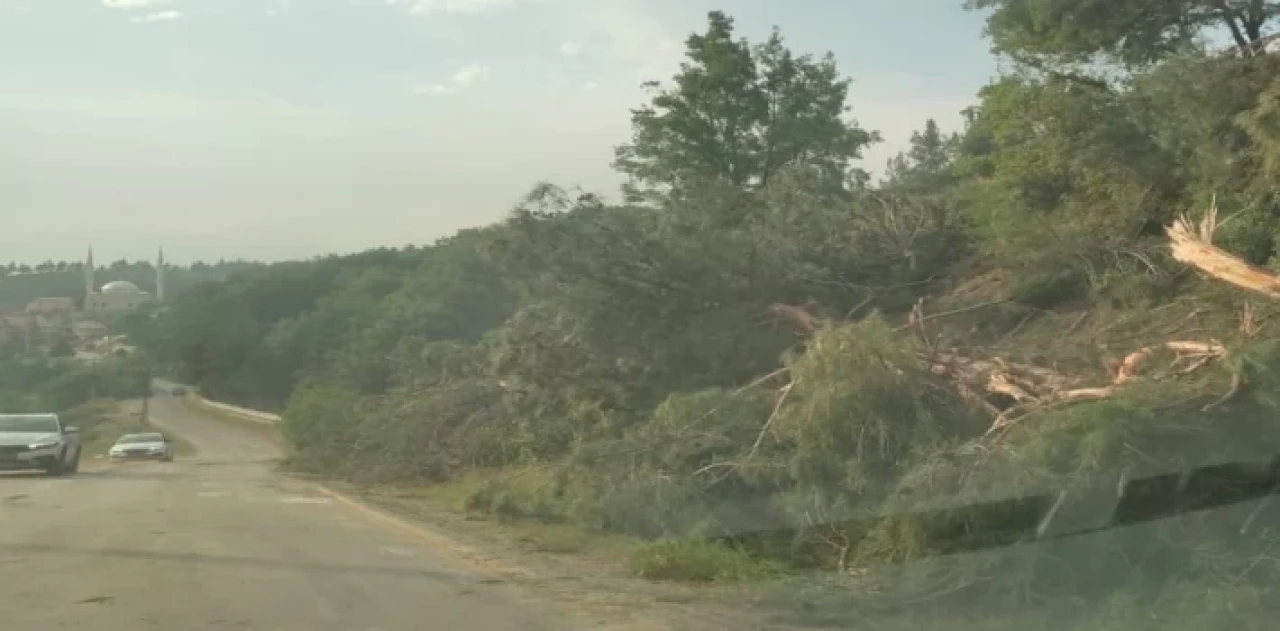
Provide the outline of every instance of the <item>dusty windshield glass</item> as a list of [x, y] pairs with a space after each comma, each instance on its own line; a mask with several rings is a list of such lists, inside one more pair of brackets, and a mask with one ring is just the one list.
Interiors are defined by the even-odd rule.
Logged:
[[0, 627], [18, 629], [576, 629], [1032, 631], [1271, 629], [1280, 613], [1280, 459], [1280, 4], [1272, 0], [818, 0], [708, 2], [692, 0], [0, 0], [0, 414], [0, 442], [0, 575], [19, 579], [0, 595]]

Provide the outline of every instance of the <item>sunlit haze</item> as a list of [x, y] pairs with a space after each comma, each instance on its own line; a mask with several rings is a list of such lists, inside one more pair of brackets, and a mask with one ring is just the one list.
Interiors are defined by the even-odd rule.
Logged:
[[867, 152], [861, 167], [877, 173], [929, 116], [950, 131], [995, 67], [981, 34], [981, 16], [964, 12], [958, 0], [855, 1], [793, 0], [226, 0], [0, 0], [0, 195], [6, 227], [0, 235], [0, 260], [78, 259], [91, 242], [103, 260], [151, 257], [161, 244], [174, 262], [226, 258], [279, 259], [432, 241], [457, 229], [498, 220], [535, 181], [548, 180], [613, 194], [621, 179], [609, 169], [613, 147], [629, 137], [628, 109], [643, 103], [642, 80], [669, 78], [678, 69], [684, 36], [703, 27], [708, 9], [723, 9], [735, 17], [741, 34], [758, 41], [776, 24], [798, 53], [835, 52], [841, 71], [855, 80], [850, 100], [856, 120], [886, 138]]

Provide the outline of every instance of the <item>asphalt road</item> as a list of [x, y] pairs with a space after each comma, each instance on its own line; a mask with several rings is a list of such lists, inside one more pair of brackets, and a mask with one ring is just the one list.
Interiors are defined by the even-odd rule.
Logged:
[[86, 464], [86, 471], [63, 479], [21, 474], [0, 474], [0, 629], [119, 630], [161, 629], [172, 631], [203, 629], [330, 631], [516, 630], [567, 629], [576, 626], [506, 585], [483, 581], [453, 562], [407, 540], [302, 482], [273, 472], [278, 449], [254, 433], [195, 413], [167, 395], [157, 395], [150, 406], [153, 423], [188, 439], [200, 453], [173, 463]]

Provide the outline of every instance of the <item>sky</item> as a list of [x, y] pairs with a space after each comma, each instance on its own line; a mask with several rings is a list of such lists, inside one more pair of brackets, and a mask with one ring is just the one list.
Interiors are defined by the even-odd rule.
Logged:
[[0, 260], [80, 259], [89, 243], [102, 260], [150, 258], [160, 245], [174, 262], [241, 258], [276, 260], [431, 242], [462, 228], [498, 221], [538, 180], [614, 194], [621, 179], [609, 167], [614, 147], [630, 138], [629, 110], [644, 103], [643, 80], [667, 80], [678, 71], [685, 36], [705, 28], [707, 10], [720, 9], [735, 18], [739, 33], [758, 42], [776, 25], [796, 53], [835, 53], [840, 71], [854, 80], [849, 97], [854, 119], [886, 140], [868, 150], [860, 166], [876, 173], [931, 116], [946, 129], [958, 129], [961, 112], [996, 71], [979, 14], [963, 11], [961, 0], [259, 0], [0, 0]]

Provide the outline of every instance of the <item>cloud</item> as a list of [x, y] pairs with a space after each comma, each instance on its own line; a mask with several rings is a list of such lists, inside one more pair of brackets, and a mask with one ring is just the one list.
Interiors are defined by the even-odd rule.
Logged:
[[291, 7], [291, 0], [272, 0], [269, 5], [263, 12], [268, 16], [274, 16]]
[[593, 91], [599, 88], [599, 84], [594, 81], [588, 81], [583, 84], [582, 88], [586, 91]]
[[152, 8], [172, 4], [172, 0], [103, 0], [102, 3], [104, 7], [112, 9], [133, 10], [137, 9]]
[[464, 67], [455, 72], [452, 78], [454, 83], [458, 85], [469, 85], [487, 76], [490, 71], [488, 66], [473, 64]]
[[655, 9], [653, 0], [562, 0], [555, 5], [560, 9], [560, 20], [575, 38], [560, 47], [560, 53], [570, 56], [584, 52], [584, 42], [591, 42], [592, 56], [609, 60], [619, 65], [616, 70], [644, 80], [664, 78], [675, 71], [683, 55], [682, 38], [685, 27], [673, 28], [663, 16], [662, 12]]
[[463, 89], [476, 83], [488, 75], [490, 71], [490, 67], [479, 64], [472, 64], [463, 67], [454, 72], [447, 83], [437, 83], [414, 87], [413, 92], [420, 95], [451, 95], [459, 93]]
[[134, 17], [130, 21], [136, 23], [149, 23], [173, 21], [180, 19], [183, 15], [180, 11], [174, 10], [164, 10]]
[[515, 0], [387, 0], [387, 4], [407, 6], [409, 14], [417, 16], [427, 16], [435, 14], [477, 14], [507, 7], [515, 3]]
[[560, 46], [559, 50], [561, 54], [572, 57], [581, 54], [583, 51], [584, 46], [581, 41], [569, 40], [571, 41], [566, 41]]
[[456, 87], [442, 84], [433, 84], [431, 85], [414, 87], [414, 93], [422, 95], [448, 95], [455, 94], [459, 91]]

